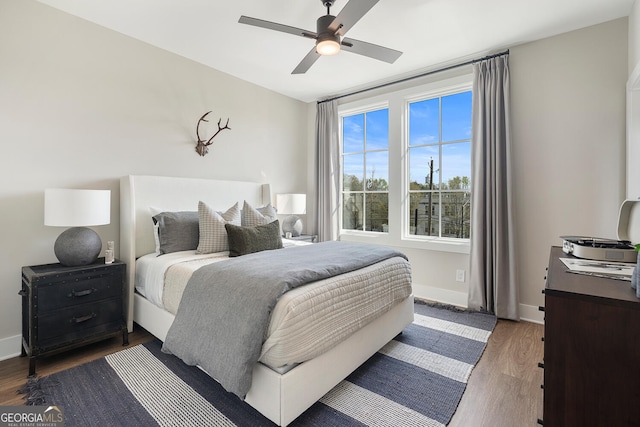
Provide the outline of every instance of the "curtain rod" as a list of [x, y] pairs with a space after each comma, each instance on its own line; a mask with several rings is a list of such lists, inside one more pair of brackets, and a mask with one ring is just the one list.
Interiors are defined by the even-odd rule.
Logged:
[[478, 62], [509, 54], [509, 50], [507, 50], [502, 52], [471, 60], [461, 63], [430, 71], [417, 75], [382, 84], [372, 87], [337, 96], [316, 102], [319, 104], [366, 92], [401, 83], [415, 79], [450, 70], [464, 66], [471, 65]]

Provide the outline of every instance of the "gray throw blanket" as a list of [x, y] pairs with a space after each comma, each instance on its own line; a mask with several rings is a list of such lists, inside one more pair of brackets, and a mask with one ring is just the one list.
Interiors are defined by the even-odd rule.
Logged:
[[327, 242], [316, 244], [261, 252], [230, 259], [202, 267], [193, 274], [186, 287], [175, 318], [162, 348], [163, 352], [173, 354], [189, 365], [199, 365], [227, 390], [244, 399], [250, 387], [253, 369], [258, 360], [265, 337], [271, 313], [279, 297], [289, 290], [302, 285], [359, 269], [389, 258], [400, 256], [407, 259], [401, 252], [382, 246], [343, 242]]

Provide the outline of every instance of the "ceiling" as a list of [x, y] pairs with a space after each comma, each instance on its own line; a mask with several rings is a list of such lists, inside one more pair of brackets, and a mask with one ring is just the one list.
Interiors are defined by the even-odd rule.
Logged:
[[[254, 0], [231, 1], [211, 0], [120, 0], [98, 1], [76, 0], [37, 0], [58, 9], [290, 97], [308, 102], [416, 74], [427, 70], [496, 52], [527, 42], [627, 16], [631, 11], [633, 0], [381, 0], [347, 32], [347, 36], [405, 52], [393, 65], [344, 51], [334, 56], [320, 58], [306, 74], [292, 75], [292, 71], [313, 46], [314, 40], [237, 23], [239, 16], [244, 15], [314, 31], [316, 19], [327, 12], [320, 0], [284, 0], [276, 1]], [[337, 0], [331, 11], [336, 16], [347, 0]]]

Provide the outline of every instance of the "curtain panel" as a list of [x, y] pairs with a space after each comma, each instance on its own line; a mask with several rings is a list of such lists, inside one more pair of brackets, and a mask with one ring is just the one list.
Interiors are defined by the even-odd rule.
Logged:
[[485, 310], [501, 318], [519, 320], [518, 286], [516, 280], [514, 221], [514, 212], [512, 196], [510, 114], [510, 92], [508, 55], [503, 55], [474, 63], [472, 122], [473, 135], [472, 152], [472, 190], [470, 276], [468, 303], [470, 309]]
[[317, 103], [316, 125], [317, 163], [316, 185], [317, 191], [317, 198], [316, 221], [319, 241], [327, 241], [338, 240], [338, 221], [340, 160], [339, 143], [339, 127], [338, 104], [337, 100]]

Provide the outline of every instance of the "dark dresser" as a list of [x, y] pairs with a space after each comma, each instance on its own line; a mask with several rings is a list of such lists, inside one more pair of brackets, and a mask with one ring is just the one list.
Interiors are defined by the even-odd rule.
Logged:
[[573, 257], [563, 253], [560, 247], [552, 247], [550, 257], [545, 290], [544, 362], [540, 365], [544, 368], [544, 412], [541, 422], [545, 427], [599, 426], [640, 426], [640, 325], [640, 301], [626, 281], [568, 273], [560, 257]]
[[35, 375], [35, 363], [37, 358], [66, 350], [122, 334], [123, 345], [128, 345], [128, 335], [124, 315], [124, 289], [126, 265], [117, 260], [111, 264], [104, 264], [104, 258], [99, 258], [95, 263], [85, 266], [69, 267], [58, 264], [51, 264], [22, 267], [22, 288], [19, 293], [22, 297], [22, 355], [29, 357], [29, 375]]

